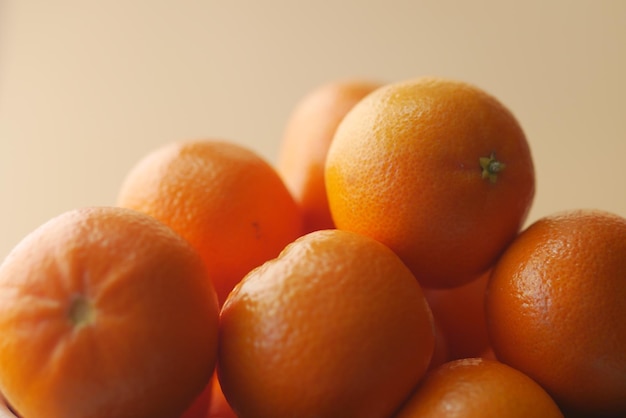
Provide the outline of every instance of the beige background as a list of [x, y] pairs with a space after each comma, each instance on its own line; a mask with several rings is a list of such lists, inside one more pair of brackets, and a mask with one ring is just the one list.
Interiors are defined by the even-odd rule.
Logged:
[[195, 1], [131, 0], [0, 0], [0, 257], [4, 256], [23, 236], [49, 218], [78, 206], [112, 204], [124, 175], [139, 158], [152, 149], [171, 140], [214, 136], [248, 145], [274, 162], [284, 123], [296, 101], [313, 87], [330, 80], [355, 76], [392, 81], [423, 75], [442, 75], [475, 83], [500, 98], [517, 115], [531, 143], [538, 177], [538, 191], [529, 221], [558, 210], [580, 207], [595, 207], [626, 215], [626, 63], [626, 0], [428, 1], [349, 1], [321, 0], [305, 2], [282, 0]]

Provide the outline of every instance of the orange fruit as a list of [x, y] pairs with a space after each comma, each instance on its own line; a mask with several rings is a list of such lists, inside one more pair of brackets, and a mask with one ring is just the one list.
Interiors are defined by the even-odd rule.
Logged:
[[328, 149], [336, 129], [343, 117], [355, 104], [381, 84], [373, 81], [352, 79], [335, 81], [317, 87], [302, 98], [293, 110], [287, 122], [280, 146], [276, 167], [294, 197], [303, 210], [304, 232], [309, 232], [320, 229], [334, 228], [328, 205], [324, 180], [324, 166]]
[[339, 125], [328, 152], [325, 170], [325, 180], [331, 213], [337, 228], [368, 235], [387, 245], [401, 257], [424, 287], [442, 288], [459, 286], [470, 281], [489, 269], [522, 227], [534, 196], [535, 182], [533, 163], [526, 137], [514, 115], [498, 100], [477, 87], [459, 81], [425, 77], [386, 85], [371, 93], [352, 108]]
[[447, 360], [475, 357], [478, 357], [488, 349], [490, 345], [487, 329], [484, 305], [485, 296], [490, 270], [477, 279], [458, 287], [450, 289], [425, 289], [425, 295], [437, 324], [445, 339], [448, 353]]
[[0, 267], [0, 336], [0, 386], [6, 398], [20, 415], [28, 417], [97, 417], [125, 416], [153, 418], [179, 416], [207, 384], [214, 369], [217, 349], [218, 309], [216, 295], [199, 256], [188, 243], [166, 226], [148, 216], [128, 209], [105, 207], [76, 209], [53, 218], [24, 238], [11, 252]]
[[220, 313], [218, 373], [224, 394], [235, 412], [241, 417], [272, 418], [303, 416], [338, 417], [388, 417], [408, 395], [427, 369], [433, 351], [434, 335], [432, 316], [418, 282], [397, 256], [383, 244], [362, 235], [336, 230], [322, 230], [307, 234], [288, 246], [279, 257], [252, 271], [230, 294]]
[[467, 358], [448, 362], [429, 372], [410, 398], [394, 418], [441, 418], [454, 417], [473, 418], [496, 417], [517, 418], [540, 417], [545, 418], [564, 417], [556, 404], [541, 386], [527, 376], [515, 369], [499, 362], [477, 358]]
[[541, 218], [528, 227], [510, 246], [496, 265], [488, 287], [486, 299], [487, 325], [494, 353], [498, 359], [524, 372], [543, 386], [564, 409], [593, 416], [626, 416], [626, 290], [626, 219], [615, 214], [597, 210], [569, 210]]
[[192, 140], [171, 143], [153, 151], [140, 160], [128, 174], [120, 189], [117, 202], [119, 206], [131, 208], [151, 215], [168, 225], [191, 243], [201, 255], [213, 281], [221, 305], [235, 284], [253, 268], [276, 256], [285, 245], [301, 235], [302, 227], [301, 215], [293, 198], [273, 167], [251, 150], [235, 143], [213, 140]]

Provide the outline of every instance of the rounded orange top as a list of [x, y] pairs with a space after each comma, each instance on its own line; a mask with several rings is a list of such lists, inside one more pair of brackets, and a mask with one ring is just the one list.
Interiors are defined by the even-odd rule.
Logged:
[[467, 358], [448, 362], [429, 372], [406, 403], [394, 417], [399, 418], [440, 418], [453, 417], [474, 418], [495, 417], [518, 418], [538, 417], [547, 418], [562, 418], [563, 415], [556, 404], [543, 388], [527, 376], [517, 370], [499, 362], [477, 358]]
[[275, 418], [301, 416], [342, 417], [388, 417], [408, 395], [427, 369], [434, 348], [434, 334], [432, 317], [418, 282], [396, 255], [385, 246], [370, 238], [345, 231], [323, 230], [305, 235], [287, 247], [279, 257], [252, 271], [231, 293], [221, 312], [218, 372], [224, 395], [238, 415]]
[[508, 109], [492, 96], [474, 86], [456, 81], [437, 78], [420, 78], [387, 85], [374, 91], [353, 107], [338, 127], [327, 156], [325, 178], [331, 213], [337, 227], [370, 236], [386, 244], [399, 255], [425, 287], [453, 287], [468, 282], [487, 270], [522, 227], [534, 196], [535, 178], [530, 149], [520, 125]]
[[332, 82], [317, 87], [302, 98], [293, 110], [287, 122], [281, 143], [276, 167], [296, 200], [302, 208], [304, 221], [304, 233], [310, 232], [315, 230], [333, 228], [334, 224], [330, 213], [324, 180], [324, 168], [328, 149], [338, 125], [349, 110], [365, 96], [380, 86], [380, 83], [367, 80], [350, 79]]
[[302, 218], [298, 206], [275, 170], [264, 160], [250, 149], [234, 143], [214, 140], [191, 140], [171, 143], [153, 151], [140, 160], [128, 174], [119, 192], [118, 205], [150, 214], [171, 227], [193, 245], [203, 258], [215, 287], [221, 304], [235, 284], [241, 280], [251, 269], [276, 256], [290, 242], [302, 234]]
[[215, 365], [217, 348], [218, 308], [216, 295], [200, 258], [189, 244], [167, 227], [149, 216], [123, 208], [86, 208], [69, 211], [47, 222], [22, 240], [0, 266], [0, 385], [5, 396], [19, 414], [26, 417], [170, 417], [180, 415], [208, 383]]
[[539, 219], [523, 232], [512, 244], [495, 267], [488, 289], [486, 300], [488, 329], [494, 352], [498, 359], [526, 373], [543, 386], [566, 409], [594, 416], [626, 416], [626, 279], [626, 219], [603, 211], [589, 210], [573, 210], [558, 213]]

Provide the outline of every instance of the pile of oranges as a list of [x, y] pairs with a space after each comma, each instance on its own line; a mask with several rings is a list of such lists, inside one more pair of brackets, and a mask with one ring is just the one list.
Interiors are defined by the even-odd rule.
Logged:
[[207, 139], [172, 142], [148, 154], [128, 173], [114, 205], [74, 209], [50, 220], [24, 238], [0, 265], [0, 388], [5, 401], [0, 417], [45, 418], [252, 418], [523, 417], [626, 417], [626, 218], [597, 209], [566, 210], [525, 225], [535, 192], [535, 173], [529, 145], [518, 121], [500, 101], [472, 84], [447, 79], [424, 77], [392, 83], [352, 80], [325, 84], [300, 100], [288, 122], [275, 166], [249, 149], [230, 141]]

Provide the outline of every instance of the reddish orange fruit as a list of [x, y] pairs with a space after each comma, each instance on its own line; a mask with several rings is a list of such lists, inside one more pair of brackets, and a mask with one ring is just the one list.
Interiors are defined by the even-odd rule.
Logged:
[[6, 398], [19, 414], [28, 417], [158, 417], [169, 418], [180, 415], [207, 384], [214, 369], [217, 347], [218, 309], [216, 296], [201, 259], [189, 244], [168, 227], [141, 213], [121, 208], [84, 208], [70, 211], [50, 220], [27, 236], [11, 252], [0, 267], [0, 385]]
[[411, 397], [394, 417], [399, 418], [452, 418], [456, 417], [471, 418], [497, 417], [516, 418], [538, 417], [547, 418], [562, 418], [563, 415], [554, 401], [541, 386], [519, 371], [499, 362], [475, 358], [467, 358], [449, 362], [429, 372]]
[[320, 229], [335, 228], [330, 213], [324, 180], [324, 168], [327, 152], [337, 127], [347, 112], [366, 95], [382, 85], [372, 81], [351, 79], [332, 82], [320, 86], [311, 91], [299, 101], [291, 114], [285, 129], [280, 148], [276, 167], [296, 200], [302, 208], [304, 221], [304, 233]]
[[586, 210], [573, 210], [558, 213], [539, 219], [525, 230], [511, 245], [496, 265], [488, 289], [486, 300], [488, 329], [494, 352], [498, 359], [526, 373], [544, 387], [565, 410], [594, 416], [626, 416], [626, 268], [626, 219], [604, 211]]
[[450, 289], [425, 289], [425, 295], [437, 323], [445, 339], [448, 353], [448, 360], [474, 357], [478, 357], [488, 349], [490, 345], [487, 329], [484, 304], [486, 289], [490, 273], [489, 271], [479, 278], [461, 286]]
[[284, 246], [302, 234], [302, 219], [298, 206], [275, 170], [264, 160], [254, 152], [238, 144], [212, 140], [172, 142], [148, 154], [129, 172], [119, 192], [118, 205], [140, 211], [153, 216], [168, 225], [191, 243], [201, 255], [213, 281], [221, 304], [235, 284], [241, 280], [251, 269], [276, 256]]
[[535, 182], [533, 163], [526, 138], [517, 120], [501, 102], [477, 87], [457, 81], [435, 78], [421, 78], [387, 85], [371, 93], [352, 108], [339, 125], [328, 152], [325, 169], [325, 180], [331, 213], [337, 228], [368, 235], [387, 245], [401, 257], [424, 287], [443, 288], [459, 286], [472, 280], [490, 268], [523, 225], [534, 196]]
[[361, 235], [339, 230], [323, 230], [307, 234], [288, 246], [279, 257], [252, 271], [230, 294], [221, 312], [218, 373], [224, 394], [237, 415], [275, 418], [301, 416], [340, 417], [388, 417], [408, 395], [427, 369], [434, 347], [433, 319], [419, 284], [395, 253], [379, 242]]

